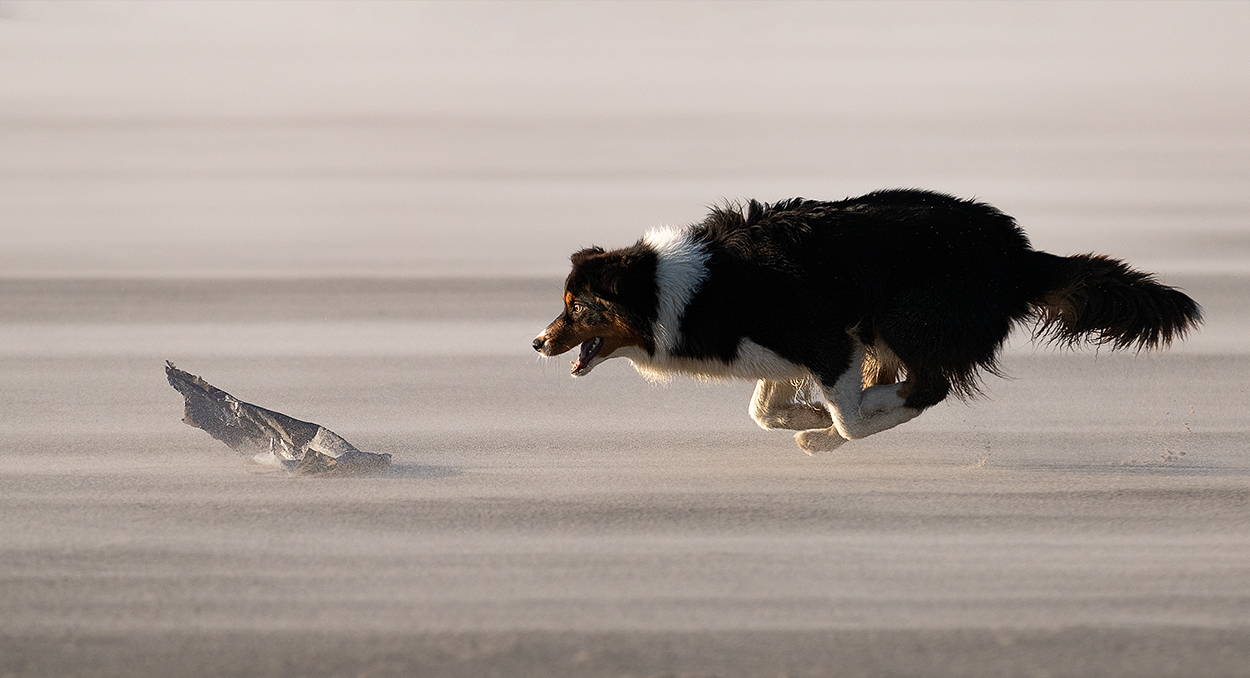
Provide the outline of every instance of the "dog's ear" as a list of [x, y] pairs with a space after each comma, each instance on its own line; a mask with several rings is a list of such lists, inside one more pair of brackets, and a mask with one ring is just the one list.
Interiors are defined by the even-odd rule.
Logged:
[[596, 256], [586, 268], [589, 272], [593, 270], [586, 278], [590, 290], [599, 297], [612, 302], [633, 306], [654, 292], [654, 255], [627, 250], [618, 250]]
[[570, 260], [575, 268], [594, 256], [604, 254], [605, 250], [601, 247], [593, 246], [576, 252], [571, 255]]
[[614, 303], [622, 304], [639, 314], [647, 313], [654, 306], [655, 290], [654, 277], [656, 258], [653, 252], [631, 248], [608, 251], [595, 247], [580, 250], [572, 256], [573, 268], [566, 282], [566, 290], [586, 290], [598, 297]]
[[603, 271], [609, 257], [604, 249], [599, 247], [589, 247], [571, 254], [572, 270], [566, 282], [566, 289], [578, 288], [587, 289], [594, 287], [603, 277]]
[[632, 305], [654, 294], [655, 282], [655, 255], [649, 252], [626, 251], [611, 265], [605, 267], [607, 273], [604, 277], [607, 288], [601, 296], [617, 302]]
[[607, 257], [604, 249], [599, 247], [589, 247], [576, 252], [571, 255], [572, 268], [566, 280], [565, 289], [572, 292], [589, 291], [593, 293], [597, 293], [595, 289], [603, 275], [602, 271], [606, 262]]

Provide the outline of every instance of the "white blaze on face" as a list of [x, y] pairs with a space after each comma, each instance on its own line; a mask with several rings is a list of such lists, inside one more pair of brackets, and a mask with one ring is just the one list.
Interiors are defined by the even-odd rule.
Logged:
[[688, 230], [663, 226], [647, 232], [642, 242], [657, 253], [656, 281], [658, 296], [658, 316], [653, 328], [657, 352], [662, 355], [670, 353], [676, 346], [680, 338], [680, 324], [687, 306], [708, 276], [706, 264], [710, 254], [704, 245], [693, 240]]

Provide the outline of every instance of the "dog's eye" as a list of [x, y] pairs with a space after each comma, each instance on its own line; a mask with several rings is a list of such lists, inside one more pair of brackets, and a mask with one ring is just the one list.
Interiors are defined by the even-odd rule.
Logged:
[[574, 314], [578, 314], [585, 310], [585, 306], [578, 302], [573, 302], [571, 305], [571, 309]]

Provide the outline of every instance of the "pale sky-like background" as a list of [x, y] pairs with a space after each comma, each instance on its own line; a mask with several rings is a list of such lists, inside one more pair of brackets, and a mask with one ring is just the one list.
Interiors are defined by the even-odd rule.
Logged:
[[574, 247], [627, 244], [652, 225], [696, 221], [711, 203], [727, 199], [840, 198], [883, 187], [918, 186], [983, 198], [1018, 217], [1038, 247], [1062, 253], [1100, 249], [1167, 272], [1250, 271], [1250, 2], [885, 2], [259, 2], [0, 1], [0, 276], [57, 276], [560, 275]]

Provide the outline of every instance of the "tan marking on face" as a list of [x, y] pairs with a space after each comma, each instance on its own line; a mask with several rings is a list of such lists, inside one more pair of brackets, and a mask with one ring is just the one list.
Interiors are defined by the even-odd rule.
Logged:
[[540, 336], [546, 340], [546, 349], [543, 354], [550, 356], [559, 355], [566, 352], [589, 337], [580, 338], [581, 333], [585, 331], [585, 327], [578, 327], [566, 322], [563, 315], [551, 323]]
[[599, 354], [606, 358], [621, 347], [632, 346], [642, 347], [644, 342], [642, 338], [619, 316], [613, 314], [609, 317], [609, 324], [597, 326], [600, 330], [590, 336], [597, 336], [602, 337], [604, 344]]
[[[591, 325], [576, 321], [569, 321], [565, 315], [557, 318], [547, 329], [542, 336], [546, 337], [548, 348], [546, 355], [552, 356], [559, 355], [575, 348], [584, 342], [595, 337], [601, 337], [604, 343], [598, 354], [605, 358], [609, 356], [615, 351], [626, 346], [644, 346], [644, 339], [631, 328], [621, 316], [606, 312], [607, 322]], [[572, 305], [573, 294], [565, 294], [566, 304]]]

